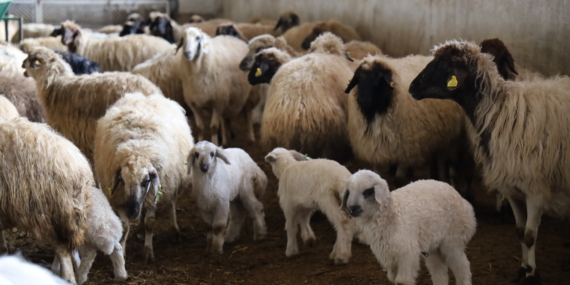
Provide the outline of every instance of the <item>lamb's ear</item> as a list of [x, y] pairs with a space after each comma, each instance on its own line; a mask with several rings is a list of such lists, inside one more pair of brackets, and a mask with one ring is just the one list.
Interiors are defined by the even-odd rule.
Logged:
[[347, 188], [341, 196], [341, 204], [339, 209], [345, 211], [350, 217], [350, 212], [347, 205], [347, 200], [349, 196], [350, 193]]
[[278, 29], [283, 23], [283, 19], [281, 18], [280, 18], [276, 25], [274, 29], [274, 31]]
[[354, 87], [359, 83], [360, 68], [358, 68], [355, 72], [353, 77], [349, 82], [347, 87], [345, 91], [346, 94], [349, 94]]
[[118, 186], [122, 180], [121, 173], [121, 168], [118, 168], [116, 172], [114, 178], [114, 183], [113, 187], [111, 191], [111, 195], [114, 195], [116, 190], [118, 187]]
[[52, 37], [56, 37], [61, 35], [62, 33], [62, 28], [57, 28], [59, 29], [54, 29], [50, 35]]
[[175, 54], [177, 54], [178, 50], [183, 46], [184, 42], [184, 37], [181, 37], [177, 46]]
[[373, 187], [375, 192], [374, 195], [375, 195], [375, 199], [378, 203], [382, 204], [385, 199], [390, 195], [390, 192], [386, 181], [382, 179], [381, 178], [381, 182]]
[[272, 153], [270, 153], [265, 157], [265, 161], [269, 163], [272, 163], [276, 161], [277, 159], [277, 158], [276, 154]]
[[151, 181], [153, 189], [154, 198], [154, 202], [157, 203], [160, 195], [162, 194], [160, 193], [159, 193], [162, 187], [160, 183], [160, 179], [158, 174], [155, 169], [154, 175], [156, 177], [152, 178], [151, 177]]
[[294, 150], [289, 150], [289, 151], [293, 157], [296, 161], [307, 161], [307, 158], [302, 154]]
[[193, 147], [189, 154], [187, 158], [187, 163], [186, 161], [187, 167], [187, 174], [189, 175], [191, 172], [192, 166], [193, 166], [195, 161], [195, 157], [194, 152], [195, 154], [195, 150]]
[[230, 165], [229, 159], [228, 159], [224, 150], [220, 147], [218, 147], [218, 149], [216, 151], [216, 157], [219, 158], [227, 164]]

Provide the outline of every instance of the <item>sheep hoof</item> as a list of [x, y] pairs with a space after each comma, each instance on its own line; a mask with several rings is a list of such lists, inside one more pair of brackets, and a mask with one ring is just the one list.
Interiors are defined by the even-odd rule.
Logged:
[[149, 247], [145, 247], [144, 250], [144, 259], [145, 263], [154, 262], [154, 256], [153, 249]]
[[316, 243], [316, 238], [314, 237], [310, 237], [308, 238], [304, 241], [307, 246], [309, 247], [313, 247]]
[[125, 272], [121, 272], [119, 273], [115, 273], [115, 280], [119, 281], [123, 281], [127, 279], [128, 277], [127, 273]]
[[348, 258], [342, 259], [344, 258], [334, 258], [334, 263], [337, 265], [347, 264], [348, 262]]
[[288, 257], [290, 257], [298, 254], [298, 250], [296, 249], [288, 250], [290, 249], [287, 249], [285, 255]]

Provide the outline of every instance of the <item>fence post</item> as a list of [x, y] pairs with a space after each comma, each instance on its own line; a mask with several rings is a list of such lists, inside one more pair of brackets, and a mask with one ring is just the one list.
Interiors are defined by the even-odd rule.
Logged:
[[35, 22], [38, 23], [42, 23], [43, 21], [43, 11], [42, 7], [43, 5], [42, 0], [36, 0], [35, 15]]

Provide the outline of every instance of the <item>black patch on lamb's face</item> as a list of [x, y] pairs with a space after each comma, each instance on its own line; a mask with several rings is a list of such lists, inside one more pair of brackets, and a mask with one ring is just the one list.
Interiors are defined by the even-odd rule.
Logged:
[[355, 94], [357, 103], [362, 114], [369, 125], [374, 121], [376, 114], [381, 115], [387, 112], [391, 105], [394, 90], [392, 84], [392, 72], [375, 62], [368, 68], [363, 68], [362, 65], [357, 69], [346, 90], [345, 93], [349, 93], [358, 84], [358, 88]]
[[277, 58], [276, 58], [271, 55], [263, 55], [259, 54], [261, 55], [256, 56], [255, 61], [252, 67], [249, 71], [248, 76], [248, 81], [251, 85], [255, 85], [263, 83], [269, 83], [280, 67], [281, 65]]
[[500, 75], [506, 80], [513, 80], [518, 74], [514, 66], [514, 60], [511, 54], [506, 47], [502, 41], [497, 38], [492, 39], [487, 39], [480, 43], [482, 53], [487, 53], [493, 55], [494, 59], [493, 60], [497, 66]]
[[305, 50], [309, 50], [311, 43], [320, 35], [326, 31], [323, 30], [315, 27], [311, 33], [306, 37], [302, 43], [301, 47]]

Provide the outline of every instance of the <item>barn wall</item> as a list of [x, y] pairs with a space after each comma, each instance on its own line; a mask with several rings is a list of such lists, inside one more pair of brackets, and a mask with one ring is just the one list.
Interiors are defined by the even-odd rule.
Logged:
[[329, 19], [335, 19], [354, 26], [363, 38], [376, 44], [385, 52], [393, 56], [402, 56], [414, 53], [427, 54], [433, 46], [448, 39], [461, 38], [478, 42], [489, 37], [500, 37], [510, 49], [516, 61], [523, 66], [548, 74], [570, 74], [570, 58], [567, 54], [570, 49], [570, 0], [546, 0], [542, 1], [530, 0], [270, 0], [221, 0], [221, 16], [240, 21], [247, 21], [254, 15], [275, 19], [281, 10], [288, 9], [295, 9], [303, 21], [313, 21]]

